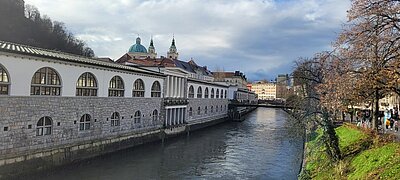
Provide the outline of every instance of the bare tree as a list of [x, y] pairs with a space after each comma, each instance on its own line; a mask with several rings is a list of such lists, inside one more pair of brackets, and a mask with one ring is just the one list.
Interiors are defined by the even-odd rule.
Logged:
[[391, 0], [353, 0], [351, 9], [348, 12], [349, 22], [345, 27], [338, 40], [336, 46], [340, 55], [352, 64], [354, 73], [357, 78], [353, 81], [355, 86], [354, 91], [358, 91], [358, 94], [363, 95], [374, 102], [374, 110], [373, 127], [377, 128], [379, 112], [379, 100], [391, 91], [396, 88], [397, 81], [396, 76], [391, 76], [391, 71], [394, 75], [398, 69], [398, 62], [400, 46], [400, 22], [399, 18], [400, 12], [400, 6], [399, 1]]
[[296, 98], [297, 103], [294, 103], [291, 97], [289, 100], [295, 108], [291, 111], [296, 118], [304, 124], [314, 124], [322, 128], [323, 132], [322, 139], [326, 149], [326, 153], [331, 160], [335, 162], [341, 159], [341, 154], [339, 146], [339, 141], [334, 128], [332, 112], [321, 99], [322, 94], [321, 93], [320, 86], [326, 83], [324, 71], [326, 64], [326, 57], [319, 54], [310, 59], [306, 58], [299, 59], [296, 63], [296, 67], [293, 75], [296, 81], [301, 88], [301, 95]]

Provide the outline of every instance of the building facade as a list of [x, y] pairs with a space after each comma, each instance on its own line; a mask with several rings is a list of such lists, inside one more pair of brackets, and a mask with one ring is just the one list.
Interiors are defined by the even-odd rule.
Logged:
[[276, 98], [279, 99], [285, 100], [287, 98], [291, 95], [294, 94], [293, 82], [293, 78], [290, 78], [288, 74], [281, 74], [277, 76], [276, 89]]
[[277, 87], [276, 83], [273, 82], [259, 81], [252, 84], [252, 91], [256, 93], [254, 94], [257, 94], [259, 100], [271, 100], [276, 99], [276, 87]]
[[169, 128], [178, 127], [183, 125], [216, 120], [227, 117], [227, 110], [229, 101], [227, 99], [227, 93], [228, 85], [214, 82], [214, 78], [211, 72], [204, 66], [203, 67], [196, 64], [194, 60], [192, 59], [187, 62], [178, 60], [178, 54], [174, 39], [173, 39], [166, 57], [162, 56], [153, 58], [148, 57], [142, 58], [136, 58], [138, 57], [134, 52], [130, 51], [117, 60], [117, 63], [128, 66], [133, 66], [160, 72], [166, 75], [166, 95], [164, 101], [164, 110], [165, 112], [164, 127]]
[[139, 37], [125, 54], [115, 62], [100, 58], [94, 59], [23, 45], [0, 41], [0, 126], [0, 167], [7, 165], [11, 166], [25, 161], [34, 162], [46, 161], [50, 165], [61, 164], [75, 160], [85, 158], [128, 147], [145, 142], [159, 139], [169, 134], [180, 133], [198, 125], [216, 122], [227, 119], [228, 115], [228, 106], [231, 100], [247, 103], [254, 103], [255, 94], [244, 89], [234, 88], [225, 83], [215, 82], [212, 73], [205, 67], [199, 66], [192, 60], [186, 62], [178, 60], [174, 39], [169, 52], [170, 57], [157, 57], [152, 41], [148, 50], [141, 45], [141, 41]]
[[236, 86], [240, 88], [246, 88], [247, 86], [247, 79], [245, 75], [241, 72], [240, 71], [237, 71], [233, 72], [213, 72], [214, 80], [214, 81], [219, 82], [224, 82], [229, 85], [234, 86]]
[[239, 103], [250, 104], [257, 104], [258, 102], [258, 97], [256, 93], [251, 91], [246, 88], [240, 88], [236, 86], [229, 86], [228, 91], [228, 99], [235, 102]]
[[[128, 136], [143, 131], [149, 131], [158, 129], [162, 126], [161, 122], [163, 118], [161, 106], [163, 101], [164, 87], [166, 76], [161, 73], [145, 69], [136, 68], [58, 52], [4, 42], [0, 42], [0, 66], [1, 80], [0, 85], [1, 89], [0, 106], [2, 116], [0, 118], [1, 134], [0, 145], [0, 165], [6, 163], [6, 159], [12, 157], [21, 157], [30, 158], [25, 155], [35, 152], [45, 152], [46, 150], [59, 148], [120, 137], [124, 135]], [[29, 159], [19, 159], [20, 161]]]

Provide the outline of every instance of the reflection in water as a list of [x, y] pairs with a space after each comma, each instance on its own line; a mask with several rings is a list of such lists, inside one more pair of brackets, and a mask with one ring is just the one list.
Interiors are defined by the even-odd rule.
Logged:
[[188, 179], [296, 179], [301, 164], [302, 144], [302, 137], [289, 136], [290, 128], [284, 126], [288, 116], [285, 112], [275, 109], [259, 108], [247, 116], [245, 121], [240, 123], [226, 123], [194, 132], [190, 135], [166, 140], [165, 144], [157, 143], [148, 144], [85, 161], [77, 165], [70, 166], [44, 174], [34, 176], [34, 179], [55, 179], [59, 180], [68, 179]]

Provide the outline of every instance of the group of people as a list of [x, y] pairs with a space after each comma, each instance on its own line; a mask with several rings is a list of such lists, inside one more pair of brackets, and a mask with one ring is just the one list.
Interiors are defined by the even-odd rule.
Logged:
[[371, 126], [372, 117], [370, 111], [368, 110], [358, 110], [360, 111], [356, 111], [356, 118], [357, 126], [365, 128], [370, 128]]
[[395, 130], [393, 131], [398, 132], [399, 119], [399, 115], [397, 110], [389, 109], [391, 110], [386, 110], [384, 114], [383, 121], [384, 122], [385, 122], [386, 131], [388, 131], [390, 127], [390, 130], [390, 131]]
[[[398, 132], [400, 124], [399, 114], [397, 109], [392, 109], [388, 110], [383, 111], [385, 112], [380, 112], [379, 117], [379, 124], [383, 130], [385, 132], [389, 131], [393, 131]], [[356, 118], [357, 126], [367, 128], [371, 128], [372, 117], [371, 112], [370, 110], [359, 110], [357, 111], [356, 112]]]

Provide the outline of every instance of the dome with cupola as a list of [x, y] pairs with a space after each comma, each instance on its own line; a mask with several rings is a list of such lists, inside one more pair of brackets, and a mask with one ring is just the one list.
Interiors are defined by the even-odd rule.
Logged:
[[128, 53], [147, 53], [147, 49], [142, 45], [141, 46], [141, 41], [140, 37], [137, 37], [136, 40], [136, 44], [132, 45], [129, 50]]

